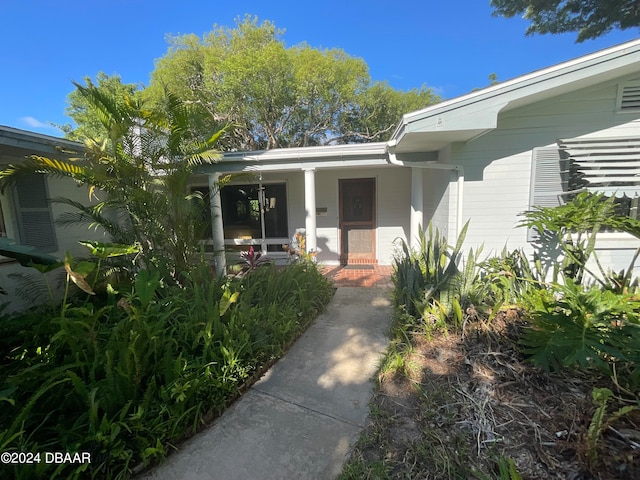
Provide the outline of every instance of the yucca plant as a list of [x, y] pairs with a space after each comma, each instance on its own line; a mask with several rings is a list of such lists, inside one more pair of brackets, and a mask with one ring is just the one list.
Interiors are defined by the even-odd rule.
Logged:
[[452, 282], [454, 277], [459, 273], [458, 264], [461, 254], [461, 249], [468, 226], [468, 221], [460, 233], [455, 246], [450, 246], [444, 236], [430, 224], [426, 232], [420, 229], [419, 236], [419, 246], [415, 251], [410, 248], [406, 241], [401, 240], [401, 252], [394, 260], [394, 269], [393, 278], [396, 288], [396, 304], [405, 305], [409, 312], [414, 311], [414, 302], [433, 298], [440, 300], [440, 291], [446, 291], [447, 286]]
[[409, 315], [418, 315], [425, 319], [434, 315], [442, 321], [451, 317], [457, 325], [462, 325], [464, 304], [468, 299], [471, 292], [476, 265], [476, 255], [470, 252], [469, 262], [465, 268], [461, 269], [462, 246], [468, 227], [468, 221], [462, 229], [454, 246], [450, 245], [442, 234], [430, 224], [426, 232], [421, 230], [419, 234], [419, 247], [413, 251], [403, 239], [401, 243], [401, 253], [395, 257], [393, 278], [395, 286], [394, 291], [396, 306], [403, 308]]

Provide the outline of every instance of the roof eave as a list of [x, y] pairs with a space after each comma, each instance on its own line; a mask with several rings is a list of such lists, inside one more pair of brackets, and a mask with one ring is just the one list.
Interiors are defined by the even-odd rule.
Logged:
[[608, 77], [618, 76], [635, 71], [640, 63], [640, 40], [635, 40], [538, 71], [413, 112], [403, 115], [391, 138], [401, 150], [403, 141], [410, 133], [420, 133], [429, 134], [429, 140], [434, 144], [442, 143], [437, 138], [447, 132], [447, 136], [458, 141], [465, 141], [475, 136], [478, 129], [486, 130], [496, 128], [498, 113], [515, 105], [521, 106], [538, 100], [541, 96], [561, 93], [562, 88], [580, 81], [581, 87], [603, 81]]

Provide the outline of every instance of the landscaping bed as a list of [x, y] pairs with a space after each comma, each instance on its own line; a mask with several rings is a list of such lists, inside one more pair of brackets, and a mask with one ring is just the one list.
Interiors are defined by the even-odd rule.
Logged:
[[[479, 323], [466, 325], [464, 333], [435, 333], [429, 338], [422, 334], [410, 335], [410, 343], [394, 343], [378, 377], [378, 385], [371, 403], [371, 418], [343, 472], [342, 479], [383, 478], [466, 479], [640, 479], [640, 413], [636, 410], [615, 419], [614, 413], [623, 407], [634, 405], [627, 392], [621, 391], [608, 378], [594, 371], [548, 373], [528, 363], [517, 347], [519, 330], [527, 325], [516, 309], [499, 314], [490, 325]], [[599, 387], [609, 387], [616, 395], [607, 402], [601, 431], [590, 430], [599, 403], [593, 402], [592, 391]], [[402, 350], [402, 361], [394, 355]]]
[[[242, 277], [220, 282], [206, 270], [194, 270], [181, 285], [166, 285], [159, 276], [145, 271], [138, 272], [131, 290], [96, 300], [81, 293], [74, 299], [65, 299], [62, 306], [34, 310], [19, 316], [2, 318], [0, 325], [0, 404], [0, 451], [40, 453], [41, 459], [27, 466], [20, 462], [0, 465], [0, 477], [20, 479], [59, 478], [128, 478], [135, 472], [164, 458], [179, 442], [200, 429], [217, 416], [268, 366], [281, 356], [324, 307], [335, 291], [313, 263], [298, 262], [283, 268], [267, 265], [251, 270]], [[57, 464], [45, 461], [45, 451], [90, 454], [91, 462]]]
[[[454, 246], [432, 227], [420, 235], [415, 249], [403, 242], [397, 256], [393, 275], [395, 304], [393, 338], [379, 372], [377, 388], [371, 403], [370, 421], [343, 472], [342, 480], [367, 478], [484, 479], [640, 479], [640, 282], [633, 273], [640, 251], [637, 247], [625, 269], [604, 269], [595, 249], [597, 234], [605, 228], [625, 232], [640, 240], [640, 221], [616, 215], [614, 199], [583, 192], [562, 206], [524, 212], [523, 226], [543, 233], [531, 257], [522, 250], [507, 251], [482, 259], [481, 248], [461, 253], [468, 224], [463, 227]], [[549, 256], [549, 244], [554, 246], [557, 256]]]

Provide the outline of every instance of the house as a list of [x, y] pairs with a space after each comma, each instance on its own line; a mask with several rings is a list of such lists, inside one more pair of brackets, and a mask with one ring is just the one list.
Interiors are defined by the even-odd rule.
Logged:
[[[78, 244], [78, 240], [86, 240], [89, 235], [85, 226], [58, 228], [53, 221], [63, 213], [74, 210], [64, 205], [53, 203], [49, 200], [58, 197], [66, 197], [77, 201], [86, 203], [88, 199], [88, 189], [80, 188], [72, 180], [50, 177], [38, 174], [18, 178], [15, 187], [0, 193], [0, 240], [23, 246], [31, 247], [38, 252], [62, 259], [67, 251], [75, 255], [87, 255], [86, 249]], [[67, 151], [78, 151], [83, 145], [67, 140], [4, 126], [0, 126], [0, 170], [11, 164], [19, 163], [29, 156], [36, 155], [61, 158], [65, 156]], [[19, 310], [29, 306], [31, 301], [19, 293], [26, 288], [15, 275], [38, 274], [34, 269], [27, 269], [14, 260], [0, 255], [0, 287], [8, 296], [0, 296], [0, 305], [11, 300], [8, 309]]]
[[[193, 188], [211, 192], [212, 238], [219, 273], [236, 254], [252, 245], [275, 259], [287, 257], [285, 246], [298, 231], [305, 230], [307, 249], [316, 251], [318, 261], [325, 264], [392, 264], [399, 238], [415, 245], [420, 229], [431, 223], [452, 241], [469, 220], [465, 247], [484, 245], [485, 253], [520, 248], [531, 254], [534, 235], [525, 228], [516, 228], [523, 212], [533, 207], [563, 204], [571, 188], [566, 175], [568, 162], [578, 166], [586, 182], [585, 189], [613, 195], [626, 213], [637, 218], [640, 188], [640, 39], [562, 63], [404, 115], [388, 142], [226, 153], [219, 163], [203, 166], [193, 180]], [[59, 195], [86, 202], [88, 193], [70, 181], [35, 176], [1, 197], [0, 234], [56, 255], [78, 251], [77, 240], [87, 238], [86, 228], [60, 230], [51, 223], [66, 207], [46, 201]], [[36, 153], [52, 156], [62, 149], [78, 149], [78, 143], [0, 126], [0, 166]], [[606, 267], [621, 268], [627, 265], [639, 243], [637, 239], [621, 233], [603, 232], [597, 244], [599, 258]], [[15, 263], [0, 260], [0, 284], [6, 291], [14, 288], [6, 275], [18, 268]]]
[[[215, 251], [241, 249], [254, 244], [273, 257], [284, 255], [282, 247], [298, 229], [305, 229], [308, 249], [316, 249], [318, 261], [328, 264], [392, 264], [396, 238], [414, 243], [420, 229], [431, 222], [452, 241], [470, 219], [465, 247], [484, 245], [485, 252], [500, 252], [504, 246], [532, 251], [532, 234], [525, 228], [516, 228], [522, 213], [535, 205], [548, 206], [564, 203], [569, 186], [565, 175], [567, 158], [572, 158], [587, 173], [588, 189], [617, 196], [626, 206], [628, 214], [636, 216], [640, 188], [640, 40], [635, 40], [560, 64], [404, 115], [389, 142], [227, 153], [219, 163], [204, 167], [194, 185], [214, 191], [211, 197]], [[614, 232], [601, 234], [597, 247], [600, 259], [611, 268], [626, 265], [639, 243], [635, 238]], [[216, 188], [217, 182], [228, 174], [237, 174], [224, 187]], [[218, 268], [224, 264], [224, 256], [218, 255]]]

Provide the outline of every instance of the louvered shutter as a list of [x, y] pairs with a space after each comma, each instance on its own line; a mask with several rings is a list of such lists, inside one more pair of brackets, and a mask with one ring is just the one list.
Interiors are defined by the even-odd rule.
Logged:
[[[568, 189], [568, 180], [569, 176], [568, 165], [568, 161], [561, 158], [560, 151], [557, 147], [542, 147], [533, 149], [529, 208], [538, 207], [555, 207], [565, 203], [567, 199], [563, 195]], [[529, 228], [527, 239], [530, 243], [539, 239], [539, 234], [535, 229]]]
[[619, 94], [619, 110], [622, 112], [636, 110], [640, 110], [640, 82], [632, 82], [623, 86]]
[[32, 174], [17, 179], [14, 194], [18, 227], [21, 244], [32, 246], [43, 252], [51, 252], [57, 250], [57, 244], [54, 225], [49, 201], [45, 174]]
[[584, 179], [587, 183], [587, 191], [618, 197], [626, 196], [631, 198], [640, 195], [640, 136], [634, 137], [598, 138], [579, 138], [559, 140], [558, 144], [575, 165], [576, 170]]

